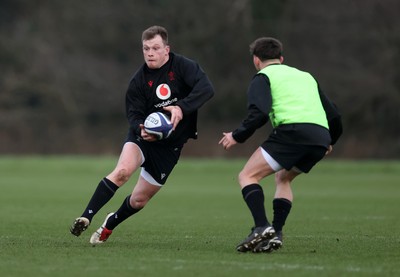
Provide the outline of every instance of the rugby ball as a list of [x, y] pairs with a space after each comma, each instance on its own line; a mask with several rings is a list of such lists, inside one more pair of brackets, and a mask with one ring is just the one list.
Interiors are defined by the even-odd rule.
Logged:
[[147, 116], [144, 123], [144, 128], [147, 133], [152, 134], [156, 136], [158, 140], [160, 140], [168, 138], [172, 132], [173, 125], [170, 120], [170, 119], [166, 114], [159, 112], [154, 112]]

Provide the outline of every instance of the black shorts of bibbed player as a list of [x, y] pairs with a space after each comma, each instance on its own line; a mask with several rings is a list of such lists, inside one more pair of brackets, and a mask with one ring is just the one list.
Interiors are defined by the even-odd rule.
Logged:
[[328, 129], [319, 126], [314, 124], [286, 124], [275, 128], [266, 141], [261, 145], [262, 149], [262, 153], [264, 157], [274, 171], [278, 171], [283, 168], [287, 170], [294, 170], [300, 173], [307, 173], [324, 157], [331, 142], [331, 138]]
[[179, 146], [167, 144], [162, 141], [149, 142], [144, 140], [139, 136], [132, 133], [134, 132], [129, 132], [128, 136], [125, 143], [134, 143], [140, 148], [142, 156], [141, 173], [140, 173], [143, 178], [150, 183], [157, 186], [161, 186], [165, 184], [170, 174], [177, 163], [179, 159], [183, 145]]

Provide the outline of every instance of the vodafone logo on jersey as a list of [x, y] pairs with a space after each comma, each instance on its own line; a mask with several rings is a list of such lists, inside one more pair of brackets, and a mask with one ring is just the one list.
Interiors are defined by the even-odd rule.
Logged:
[[171, 94], [171, 90], [169, 86], [168, 85], [164, 83], [165, 84], [160, 84], [156, 89], [156, 94], [158, 98], [162, 100], [166, 100], [166, 99], [170, 98]]

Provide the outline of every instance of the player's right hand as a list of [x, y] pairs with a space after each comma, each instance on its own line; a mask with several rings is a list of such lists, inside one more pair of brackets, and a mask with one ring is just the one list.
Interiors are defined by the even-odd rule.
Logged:
[[221, 144], [225, 150], [229, 150], [230, 148], [236, 144], [237, 144], [236, 140], [233, 138], [232, 133], [233, 132], [225, 133], [224, 131], [223, 136], [219, 142], [220, 146]]
[[156, 141], [157, 139], [156, 135], [150, 134], [146, 132], [143, 124], [140, 124], [139, 126], [141, 130], [141, 136], [143, 140], [150, 142]]

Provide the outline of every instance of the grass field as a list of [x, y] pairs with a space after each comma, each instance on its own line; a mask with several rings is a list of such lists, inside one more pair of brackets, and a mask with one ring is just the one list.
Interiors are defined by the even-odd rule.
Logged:
[[[77, 239], [67, 231], [73, 219], [81, 214], [99, 180], [114, 167], [116, 157], [0, 157], [0, 276], [165, 276], [293, 276], [400, 276], [400, 162], [348, 161], [325, 160], [309, 174], [301, 176], [294, 183], [295, 201], [285, 229], [284, 247], [279, 251], [269, 254], [236, 253], [235, 246], [249, 233], [252, 222], [249, 212], [242, 199], [236, 178], [244, 160], [198, 160], [182, 159], [167, 184], [145, 209], [116, 228], [109, 240], [103, 245], [92, 247], [88, 242], [90, 236], [101, 224], [107, 212], [116, 210], [131, 190], [136, 179], [125, 185], [95, 218], [90, 228]], [[271, 213], [271, 202], [274, 188], [272, 177], [262, 183], [265, 190], [267, 212]]]

